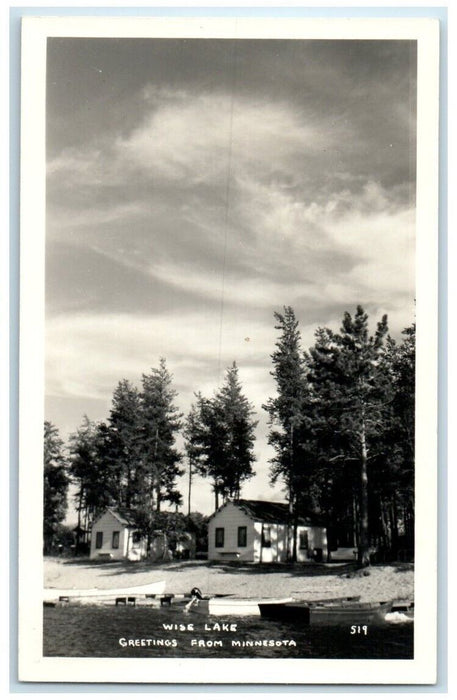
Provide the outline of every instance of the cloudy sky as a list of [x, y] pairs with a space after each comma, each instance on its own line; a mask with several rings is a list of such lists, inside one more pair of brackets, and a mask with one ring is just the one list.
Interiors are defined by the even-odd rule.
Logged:
[[[310, 346], [317, 326], [338, 327], [343, 313], [361, 302], [374, 321], [387, 312], [394, 337], [414, 319], [415, 141], [416, 43], [383, 41], [299, 41], [124, 39], [54, 39], [48, 41], [47, 94], [47, 157], [46, 334], [47, 340], [46, 415], [60, 430], [64, 440], [80, 423], [84, 413], [96, 421], [107, 418], [115, 384], [124, 377], [139, 385], [140, 378], [165, 357], [179, 395], [178, 404], [186, 412], [196, 390], [210, 395], [223, 379], [225, 368], [236, 360], [245, 392], [256, 408], [258, 420], [256, 477], [242, 490], [245, 498], [282, 499], [281, 489], [269, 487], [266, 415], [260, 407], [274, 391], [269, 362], [276, 336], [273, 312], [291, 304], [300, 320], [304, 347]], [[194, 490], [192, 509], [210, 513], [213, 501], [208, 485], [199, 480]]]

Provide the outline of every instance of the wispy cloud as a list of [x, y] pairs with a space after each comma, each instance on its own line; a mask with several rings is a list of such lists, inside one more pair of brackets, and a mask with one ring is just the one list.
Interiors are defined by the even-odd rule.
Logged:
[[[326, 285], [325, 275], [331, 274], [334, 284], [325, 286], [329, 304], [345, 287], [355, 295], [366, 286], [381, 292], [377, 282], [393, 291], [410, 291], [411, 279], [403, 267], [413, 265], [413, 208], [398, 202], [397, 189], [390, 193], [378, 183], [339, 173], [333, 178], [316, 171], [321, 187], [306, 187], [307, 176], [299, 166], [325, 145], [330, 148], [337, 134], [303, 125], [295, 111], [283, 105], [252, 103], [240, 100], [230, 115], [230, 97], [218, 95], [193, 97], [183, 91], [153, 94], [158, 103], [129, 136], [118, 140], [104, 153], [94, 149], [94, 167], [90, 167], [89, 151], [79, 157], [83, 167], [75, 167], [78, 157], [58, 158], [50, 165], [50, 179], [67, 182], [67, 174], [75, 187], [94, 190], [95, 181], [86, 173], [107, 172], [96, 201], [83, 208], [73, 192], [66, 208], [50, 209], [50, 230], [65, 238], [65, 230], [80, 231], [80, 241], [119, 263], [137, 269], [189, 293], [219, 297], [223, 293], [230, 304], [250, 299], [253, 305], [270, 305], [287, 295], [292, 299], [300, 295], [312, 301], [319, 295], [315, 284]], [[393, 245], [402, 249], [402, 261], [386, 275], [385, 264]], [[199, 255], [193, 257], [182, 240], [190, 229]], [[138, 186], [134, 198], [120, 204], [117, 199], [128, 192], [134, 181]], [[171, 219], [175, 230], [167, 231]], [[76, 212], [70, 215], [72, 202]]]
[[216, 182], [248, 173], [265, 179], [278, 169], [287, 168], [287, 164], [296, 160], [297, 152], [304, 151], [316, 152], [329, 142], [329, 137], [290, 106], [265, 101], [252, 101], [245, 97], [237, 97], [232, 94], [208, 94], [192, 95], [181, 91], [173, 96], [167, 91], [165, 99], [144, 119], [144, 123], [126, 138], [118, 141], [116, 148], [120, 155], [140, 167], [144, 172], [186, 182], [190, 186], [204, 182]]

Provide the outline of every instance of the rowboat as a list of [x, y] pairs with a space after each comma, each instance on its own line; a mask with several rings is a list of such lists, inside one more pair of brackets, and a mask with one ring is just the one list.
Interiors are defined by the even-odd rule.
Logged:
[[165, 580], [160, 580], [137, 586], [108, 589], [99, 588], [85, 589], [70, 589], [44, 588], [44, 601], [57, 601], [61, 599], [84, 599], [88, 598], [93, 599], [102, 599], [120, 597], [131, 597], [143, 595], [151, 595], [164, 593], [165, 587]]
[[310, 624], [339, 624], [362, 625], [383, 622], [387, 613], [392, 609], [392, 601], [388, 602], [357, 603], [335, 604], [310, 606]]
[[343, 597], [307, 600], [301, 600], [295, 599], [292, 601], [284, 604], [268, 603], [262, 603], [260, 606], [261, 615], [270, 619], [274, 619], [286, 621], [299, 621], [308, 624], [310, 620], [310, 613], [311, 607], [320, 609], [318, 606], [334, 606], [338, 605], [343, 606], [352, 603], [356, 603], [360, 600], [360, 596], [353, 596], [349, 597]]
[[341, 624], [360, 625], [376, 622], [383, 621], [386, 615], [392, 608], [392, 602], [374, 603], [361, 603], [353, 599], [346, 600], [322, 601], [296, 601], [276, 604], [266, 603], [259, 604], [261, 616], [276, 620], [300, 622], [304, 624], [318, 624], [337, 625]]
[[186, 606], [189, 611], [204, 615], [227, 616], [260, 616], [260, 606], [264, 604], [270, 604], [277, 605], [284, 604], [293, 600], [291, 597], [281, 598], [239, 598], [228, 596], [218, 596], [216, 597], [205, 597], [201, 599], [195, 598], [191, 599], [190, 603]]

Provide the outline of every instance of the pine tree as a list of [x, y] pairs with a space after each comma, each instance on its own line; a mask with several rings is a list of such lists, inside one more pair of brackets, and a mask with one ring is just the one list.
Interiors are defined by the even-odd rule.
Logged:
[[216, 410], [221, 417], [224, 436], [224, 443], [223, 460], [220, 466], [220, 475], [224, 497], [239, 499], [242, 483], [254, 475], [253, 468], [255, 457], [253, 449], [255, 438], [254, 432], [258, 422], [253, 419], [254, 411], [253, 407], [243, 393], [238, 374], [238, 367], [234, 361], [232, 365], [226, 372], [225, 383], [216, 394], [215, 399]]
[[358, 468], [358, 483], [355, 492], [357, 496], [357, 518], [358, 558], [361, 565], [369, 564], [370, 531], [369, 526], [369, 493], [368, 482], [370, 461], [373, 457], [371, 447], [381, 436], [385, 428], [386, 407], [389, 403], [387, 379], [383, 370], [382, 360], [385, 350], [385, 341], [388, 328], [386, 315], [379, 321], [374, 337], [368, 334], [368, 317], [360, 305], [353, 318], [347, 311], [344, 315], [340, 333], [333, 333], [328, 329], [319, 329], [316, 346], [310, 352], [313, 364], [312, 381], [321, 411], [321, 426], [324, 425], [324, 433], [328, 438], [333, 463], [351, 463]]
[[[95, 424], [85, 415], [82, 423], [75, 433], [70, 435], [69, 444], [70, 458], [69, 467], [72, 483], [76, 486], [75, 499], [75, 503], [78, 516], [77, 530], [79, 538], [79, 533], [82, 529], [87, 530], [90, 521], [89, 504], [90, 499], [89, 495], [90, 485], [93, 477], [95, 457], [94, 452], [94, 444]], [[78, 549], [79, 541], [76, 544]]]
[[112, 406], [108, 422], [108, 428], [110, 436], [109, 452], [107, 456], [110, 462], [112, 478], [116, 485], [116, 504], [120, 508], [129, 510], [134, 507], [137, 500], [138, 489], [142, 487], [139, 481], [141, 474], [141, 450], [142, 428], [141, 402], [139, 392], [129, 381], [124, 379], [118, 383], [113, 395]]
[[190, 516], [191, 510], [192, 479], [195, 467], [199, 459], [200, 453], [200, 444], [201, 440], [199, 434], [199, 415], [197, 403], [193, 403], [185, 421], [183, 435], [185, 442], [185, 448], [188, 460], [188, 516]]
[[403, 330], [403, 341], [397, 344], [392, 338], [388, 338], [386, 360], [393, 386], [394, 397], [393, 402], [394, 422], [397, 429], [397, 441], [402, 447], [404, 468], [407, 473], [406, 481], [409, 485], [413, 484], [415, 444], [415, 362], [416, 330], [415, 323]]
[[215, 510], [219, 507], [220, 498], [225, 502], [229, 498], [239, 498], [242, 484], [254, 475], [253, 466], [255, 459], [253, 451], [257, 421], [253, 419], [254, 409], [244, 394], [239, 379], [237, 366], [235, 362], [227, 369], [224, 384], [210, 400], [197, 393], [197, 399], [192, 416], [192, 423], [188, 423], [186, 437], [196, 471], [203, 477], [211, 479], [215, 498]]
[[63, 442], [59, 436], [58, 430], [50, 421], [45, 421], [44, 426], [44, 477], [43, 528], [44, 550], [49, 551], [52, 547], [54, 538], [57, 532], [58, 527], [65, 518], [67, 507], [67, 495], [69, 483], [66, 461], [63, 451]]
[[159, 368], [152, 369], [149, 375], [143, 374], [141, 398], [142, 430], [141, 442], [142, 458], [142, 471], [137, 481], [137, 487], [142, 501], [141, 505], [144, 520], [148, 519], [147, 513], [154, 510], [160, 511], [163, 500], [175, 504], [181, 503], [182, 498], [176, 487], [176, 479], [184, 473], [179, 466], [182, 457], [175, 445], [176, 436], [181, 427], [182, 415], [174, 403], [177, 393], [172, 387], [172, 376], [167, 370], [165, 360], [161, 358]]
[[312, 426], [316, 467], [313, 474], [319, 508], [326, 522], [329, 547], [329, 552], [343, 542], [343, 546], [357, 546], [357, 537], [355, 527], [355, 509], [358, 496], [358, 474], [350, 440], [341, 427], [341, 415], [344, 408], [340, 383], [340, 372], [337, 371], [339, 350], [336, 335], [329, 328], [318, 328], [315, 334], [315, 343], [307, 355], [309, 368], [308, 378], [312, 388], [313, 401], [312, 408]]
[[397, 558], [399, 539], [402, 535], [405, 548], [413, 549], [414, 533], [414, 483], [415, 461], [415, 324], [403, 330], [403, 342], [397, 342], [389, 337], [386, 344], [386, 352], [383, 359], [383, 369], [390, 382], [391, 400], [384, 441], [385, 446], [383, 462], [378, 465], [375, 484], [380, 523], [380, 535], [384, 546], [390, 550], [392, 557]]
[[309, 485], [309, 462], [307, 409], [310, 401], [306, 362], [301, 346], [301, 337], [294, 311], [291, 307], [284, 307], [284, 314], [275, 312], [276, 330], [280, 331], [280, 336], [276, 343], [276, 349], [272, 355], [273, 369], [271, 373], [276, 382], [277, 394], [262, 407], [268, 412], [270, 429], [268, 440], [275, 450], [275, 455], [272, 460], [271, 477], [272, 483], [276, 483], [278, 479], [282, 479], [286, 486], [291, 520], [293, 527], [293, 541], [292, 560], [297, 561], [297, 521], [299, 509], [304, 507]]
[[95, 516], [106, 507], [116, 505], [117, 491], [117, 482], [112, 476], [110, 460], [110, 434], [107, 426], [104, 422], [96, 423], [84, 415], [81, 425], [75, 433], [71, 435], [69, 440], [70, 456], [69, 469], [72, 481], [76, 486], [75, 500], [78, 517], [78, 533], [80, 529], [88, 530]]
[[211, 480], [215, 499], [215, 511], [219, 506], [219, 498], [224, 496], [224, 485], [222, 476], [224, 469], [227, 436], [223, 419], [222, 405], [214, 399], [205, 398], [199, 393], [197, 397], [197, 419], [194, 424], [192, 437], [194, 465], [198, 474], [203, 477]]

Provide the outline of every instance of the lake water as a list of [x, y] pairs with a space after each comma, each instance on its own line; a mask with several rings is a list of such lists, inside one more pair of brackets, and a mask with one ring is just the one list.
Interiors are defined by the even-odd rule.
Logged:
[[[209, 657], [228, 658], [239, 657], [351, 659], [413, 659], [413, 623], [368, 625], [367, 633], [361, 628], [354, 633], [349, 624], [337, 626], [305, 625], [298, 622], [277, 622], [258, 617], [235, 618], [207, 617], [193, 613], [185, 614], [183, 610], [175, 608], [124, 607], [83, 605], [83, 606], [44, 607], [43, 656], [86, 657]], [[194, 629], [186, 629], [189, 624]]]

